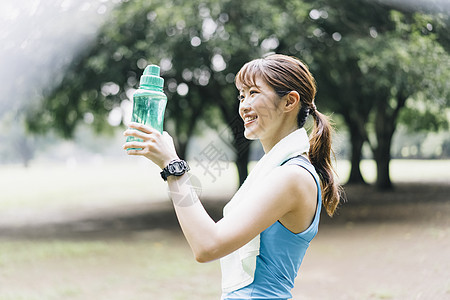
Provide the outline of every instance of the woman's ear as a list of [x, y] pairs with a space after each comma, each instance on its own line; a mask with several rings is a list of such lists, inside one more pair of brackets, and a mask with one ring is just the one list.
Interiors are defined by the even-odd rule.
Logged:
[[286, 101], [284, 109], [287, 112], [291, 111], [297, 108], [300, 104], [300, 96], [298, 92], [296, 91], [291, 91], [290, 93], [285, 96], [286, 97]]

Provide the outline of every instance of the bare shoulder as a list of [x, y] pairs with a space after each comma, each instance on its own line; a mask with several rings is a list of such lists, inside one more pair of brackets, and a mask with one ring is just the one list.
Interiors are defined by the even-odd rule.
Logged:
[[314, 179], [306, 169], [296, 165], [287, 165], [276, 167], [256, 184], [252, 186], [251, 192], [247, 193], [245, 200], [239, 203], [239, 209], [233, 209], [223, 218], [217, 223], [220, 229], [224, 240], [230, 241], [228, 250], [223, 252], [233, 251], [246, 243], [273, 224], [278, 221], [282, 224], [289, 230], [295, 233], [301, 232], [309, 226], [314, 217], [317, 203], [317, 190]]
[[274, 176], [278, 176], [279, 180], [283, 180], [284, 182], [283, 186], [286, 190], [284, 201], [289, 203], [290, 210], [279, 220], [283, 225], [294, 233], [300, 232], [307, 228], [311, 223], [314, 217], [317, 205], [317, 185], [314, 178], [309, 171], [302, 167], [297, 165], [285, 165], [276, 168], [272, 174]]
[[278, 182], [283, 182], [282, 186], [287, 189], [291, 192], [298, 196], [304, 195], [307, 196], [312, 194], [316, 195], [317, 190], [317, 186], [314, 178], [310, 172], [304, 168], [300, 166], [296, 165], [284, 165], [277, 168], [275, 168], [270, 177], [274, 180]]

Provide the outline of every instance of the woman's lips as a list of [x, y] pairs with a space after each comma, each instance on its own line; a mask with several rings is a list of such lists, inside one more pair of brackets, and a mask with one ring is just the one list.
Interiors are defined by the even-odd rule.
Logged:
[[257, 116], [248, 116], [244, 117], [244, 126], [245, 126], [249, 125], [253, 123], [257, 120]]

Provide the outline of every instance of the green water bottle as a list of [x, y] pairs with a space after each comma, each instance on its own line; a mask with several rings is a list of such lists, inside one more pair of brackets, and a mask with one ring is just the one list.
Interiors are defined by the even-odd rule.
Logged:
[[[164, 79], [160, 75], [160, 67], [156, 65], [148, 65], [145, 69], [140, 79], [140, 85], [133, 95], [133, 108], [131, 121], [143, 124], [148, 125], [162, 133], [163, 129], [163, 123], [165, 110], [167, 102], [167, 98], [163, 91]], [[142, 141], [142, 139], [129, 136], [126, 142], [137, 141]], [[130, 150], [141, 150], [141, 148], [130, 148]]]

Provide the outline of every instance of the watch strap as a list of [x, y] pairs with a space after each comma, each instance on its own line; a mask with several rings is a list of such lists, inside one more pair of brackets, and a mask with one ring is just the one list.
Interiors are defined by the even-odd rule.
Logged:
[[168, 177], [172, 175], [175, 176], [180, 176], [182, 175], [186, 172], [190, 170], [190, 168], [186, 161], [179, 159], [177, 159], [172, 161], [162, 170], [160, 174], [163, 180], [166, 181]]

